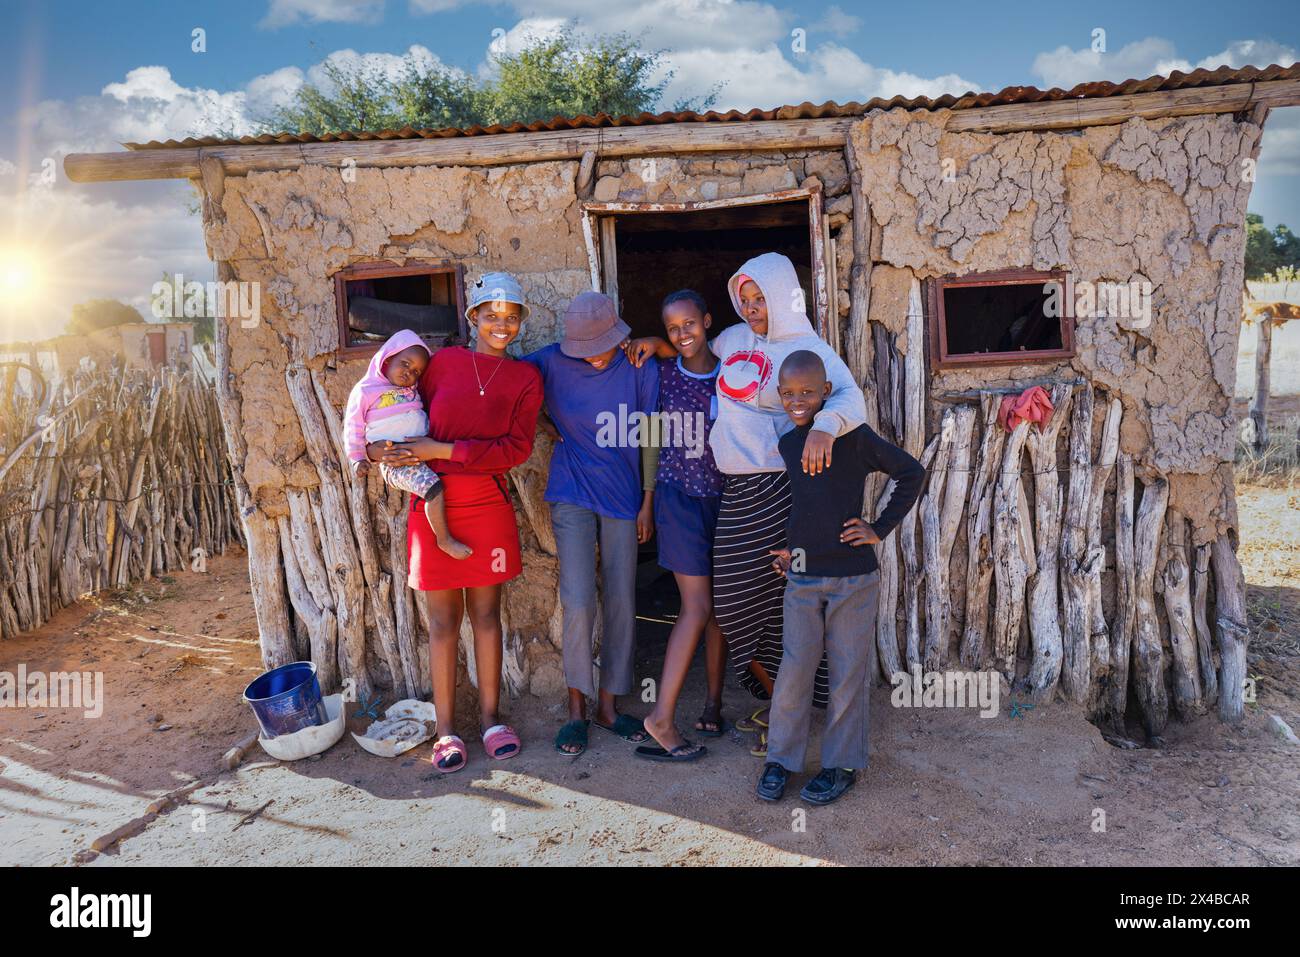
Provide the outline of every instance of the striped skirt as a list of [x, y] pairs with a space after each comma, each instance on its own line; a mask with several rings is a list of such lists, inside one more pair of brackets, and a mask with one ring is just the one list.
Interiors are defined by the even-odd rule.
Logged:
[[[713, 587], [716, 618], [726, 639], [730, 658], [741, 686], [760, 699], [768, 696], [749, 668], [756, 660], [774, 680], [778, 674], [782, 653], [784, 578], [772, 568], [770, 550], [786, 548], [786, 525], [791, 505], [789, 482], [784, 472], [726, 476], [713, 546]], [[829, 696], [826, 665], [824, 656], [816, 675], [813, 704], [824, 708]]]

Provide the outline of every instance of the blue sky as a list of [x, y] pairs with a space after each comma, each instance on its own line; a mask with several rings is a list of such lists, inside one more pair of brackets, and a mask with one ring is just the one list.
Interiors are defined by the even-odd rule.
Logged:
[[[214, 123], [238, 130], [316, 75], [325, 58], [367, 58], [381, 66], [414, 49], [418, 56], [470, 72], [485, 70], [490, 44], [509, 45], [573, 19], [586, 32], [625, 30], [666, 51], [675, 76], [664, 105], [726, 79], [718, 107], [769, 107], [785, 102], [863, 99], [880, 95], [996, 90], [1008, 85], [1065, 86], [1084, 80], [1125, 78], [1200, 66], [1287, 63], [1300, 59], [1300, 23], [1290, 2], [1146, 4], [1097, 0], [1086, 4], [1000, 3], [795, 3], [790, 0], [535, 0], [493, 3], [434, 0], [232, 0], [224, 2], [94, 2], [3, 0], [6, 28], [0, 41], [0, 248], [25, 243], [58, 257], [46, 299], [62, 320], [73, 301], [102, 294], [144, 305], [150, 285], [164, 269], [204, 279], [210, 275], [196, 218], [183, 214], [187, 188], [174, 183], [77, 186], [62, 179], [40, 182], [41, 163], [70, 151], [107, 150], [124, 140], [186, 136]], [[1300, 107], [1271, 116], [1251, 209], [1300, 230]], [[22, 319], [20, 328], [0, 333], [48, 334], [51, 319]], [[192, 52], [192, 29], [205, 30], [206, 52]], [[1096, 28], [1105, 30], [1106, 53], [1090, 50]], [[806, 31], [806, 53], [791, 49], [794, 30]]]

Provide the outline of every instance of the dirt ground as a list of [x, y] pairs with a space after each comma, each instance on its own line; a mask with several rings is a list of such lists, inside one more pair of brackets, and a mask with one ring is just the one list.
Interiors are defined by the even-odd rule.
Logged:
[[[693, 766], [661, 766], [638, 760], [626, 743], [596, 730], [587, 753], [573, 760], [552, 750], [561, 707], [531, 697], [515, 703], [509, 716], [526, 743], [519, 758], [493, 763], [472, 739], [469, 767], [449, 776], [432, 770], [428, 743], [393, 761], [368, 755], [348, 737], [317, 760], [280, 764], [256, 749], [236, 772], [217, 772], [222, 752], [255, 726], [239, 694], [261, 668], [243, 555], [214, 559], [206, 574], [190, 573], [105, 595], [63, 611], [38, 632], [0, 644], [0, 670], [99, 670], [105, 674], [106, 702], [100, 719], [60, 709], [5, 711], [0, 727], [0, 864], [304, 864], [308, 863], [461, 864], [1300, 864], [1300, 748], [1286, 743], [1270, 726], [1271, 713], [1300, 730], [1300, 496], [1295, 488], [1240, 489], [1253, 636], [1250, 670], [1258, 679], [1258, 699], [1239, 728], [1223, 728], [1214, 717], [1170, 725], [1164, 750], [1120, 751], [1063, 704], [1015, 712], [1004, 697], [1000, 715], [983, 720], [973, 711], [891, 708], [886, 687], [873, 692], [873, 762], [852, 793], [831, 808], [808, 808], [790, 794], [781, 805], [764, 804], [751, 793], [760, 762], [749, 754], [752, 736], [729, 731]], [[205, 784], [102, 856], [85, 853], [94, 839], [140, 817], [154, 798], [197, 779]], [[637, 673], [657, 676], [663, 642], [647, 640]], [[681, 713], [698, 714], [704, 678], [697, 663]], [[741, 717], [748, 697], [728, 686], [727, 718]]]

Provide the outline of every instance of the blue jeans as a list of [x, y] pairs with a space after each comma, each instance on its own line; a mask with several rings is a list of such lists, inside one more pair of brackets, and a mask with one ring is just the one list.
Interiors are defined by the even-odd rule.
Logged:
[[635, 520], [611, 518], [573, 504], [552, 502], [550, 508], [559, 559], [559, 588], [562, 611], [562, 656], [567, 686], [581, 691], [590, 698], [595, 695], [593, 643], [597, 601], [596, 572], [596, 547], [599, 540], [603, 607], [603, 630], [599, 653], [601, 690], [618, 696], [630, 692], [634, 684], [635, 586], [638, 547]]
[[767, 761], [777, 763], [790, 772], [802, 772], [809, 735], [811, 702], [815, 674], [825, 651], [829, 674], [829, 700], [822, 746], [822, 768], [865, 769], [868, 758], [869, 687], [876, 664], [875, 624], [879, 593], [879, 572], [864, 575], [843, 577], [818, 577], [789, 573], [784, 596], [783, 654], [772, 697]]

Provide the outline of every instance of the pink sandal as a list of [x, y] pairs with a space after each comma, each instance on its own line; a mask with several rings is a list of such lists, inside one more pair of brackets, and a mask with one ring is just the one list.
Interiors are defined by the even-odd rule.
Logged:
[[[465, 766], [467, 759], [467, 749], [462, 739], [455, 735], [447, 735], [438, 739], [434, 744], [432, 756], [432, 763], [436, 770], [442, 773], [451, 773], [459, 770]], [[460, 759], [449, 765], [443, 762], [453, 759], [456, 755]]]
[[[521, 740], [513, 728], [504, 724], [498, 724], [487, 729], [482, 735], [483, 744], [488, 755], [497, 760], [504, 760], [514, 757], [519, 753], [521, 746]], [[507, 748], [511, 749], [502, 753]]]

